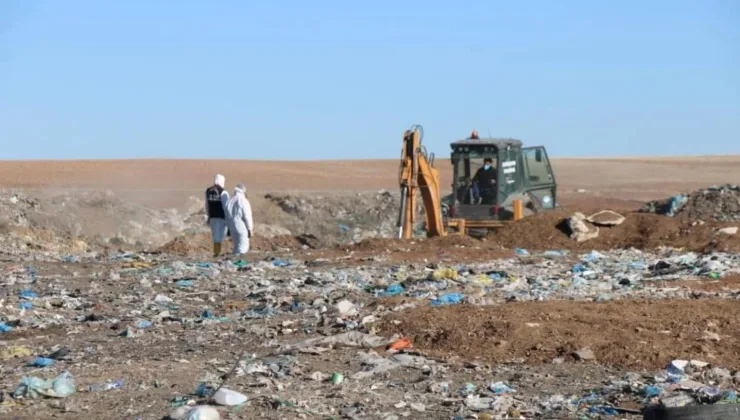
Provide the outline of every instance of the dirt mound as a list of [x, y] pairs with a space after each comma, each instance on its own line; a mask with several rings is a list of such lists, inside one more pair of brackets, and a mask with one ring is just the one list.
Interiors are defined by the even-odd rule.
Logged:
[[338, 246], [344, 249], [348, 248], [353, 250], [364, 251], [383, 251], [387, 249], [393, 250], [404, 246], [408, 247], [411, 242], [404, 242], [398, 239], [384, 238], [372, 238], [370, 239], [366, 239], [348, 247], [346, 246]]
[[61, 234], [56, 231], [39, 228], [17, 228], [8, 226], [0, 228], [0, 253], [15, 254], [26, 252], [48, 252], [66, 254], [75, 254], [84, 253], [93, 247], [89, 243], [78, 237], [73, 237], [67, 234]]
[[690, 219], [697, 220], [734, 221], [740, 220], [740, 185], [729, 185], [716, 186], [695, 191], [687, 195], [678, 195], [667, 199], [647, 202], [639, 211], [653, 213], [672, 216], [676, 215]]
[[[464, 304], [444, 307], [422, 307], [387, 316], [379, 326], [384, 335], [398, 333], [411, 339], [419, 350], [442, 356], [456, 355], [468, 359], [475, 355], [489, 363], [502, 363], [518, 360], [533, 364], [547, 364], [560, 357], [573, 361], [572, 352], [589, 346], [599, 364], [631, 368], [662, 369], [673, 359], [697, 359], [732, 369], [740, 369], [740, 330], [735, 327], [740, 315], [739, 302], [716, 300], [689, 300], [675, 301], [661, 300], [657, 301], [619, 301], [602, 303], [562, 301], [511, 303], [495, 307], [481, 307]], [[719, 341], [708, 339], [712, 333], [718, 334]]]
[[[184, 235], [178, 237], [157, 249], [157, 252], [185, 257], [204, 256], [212, 254], [212, 245], [210, 233], [200, 233], [202, 234]], [[279, 236], [268, 238], [253, 235], [249, 249], [253, 251], [272, 252], [280, 251], [286, 249], [292, 250], [301, 249], [303, 246], [302, 239], [291, 236]], [[230, 253], [232, 245], [230, 240], [226, 239], [223, 243], [222, 248], [222, 253]]]
[[728, 235], [716, 235], [717, 229], [729, 225], [725, 223], [709, 222], [701, 224], [682, 218], [672, 218], [648, 213], [625, 213], [626, 220], [620, 225], [613, 227], [600, 227], [598, 237], [584, 242], [577, 242], [569, 237], [569, 232], [565, 221], [573, 213], [565, 210], [557, 210], [528, 217], [489, 234], [485, 239], [507, 248], [523, 248], [531, 250], [560, 249], [581, 250], [602, 249], [621, 249], [625, 248], [652, 249], [662, 246], [680, 247], [696, 251], [714, 250], [723, 251], [740, 251], [740, 237]]
[[284, 194], [267, 194], [258, 201], [263, 202], [257, 205], [259, 220], [279, 225], [295, 233], [306, 233], [336, 243], [349, 243], [371, 238], [386, 238], [394, 235], [399, 199], [398, 193], [382, 191], [376, 193], [332, 194], [304, 194], [300, 195]]

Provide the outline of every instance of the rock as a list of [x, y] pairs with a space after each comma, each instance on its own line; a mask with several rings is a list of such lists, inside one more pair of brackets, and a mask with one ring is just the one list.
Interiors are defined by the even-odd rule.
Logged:
[[425, 411], [425, 405], [421, 403], [411, 403], [410, 406], [410, 408], [416, 411], [423, 412]]
[[684, 371], [687, 366], [689, 365], [689, 361], [683, 360], [673, 360], [671, 363], [671, 367], [675, 369], [680, 371]]
[[666, 407], [670, 408], [677, 407], [681, 407], [695, 403], [694, 399], [689, 395], [685, 393], [681, 392], [665, 396], [661, 398], [661, 403]]
[[342, 316], [353, 316], [358, 314], [358, 311], [355, 305], [351, 301], [347, 300], [343, 300], [336, 304], [337, 311], [338, 310]]
[[589, 216], [586, 220], [591, 223], [598, 226], [616, 226], [621, 224], [625, 221], [625, 217], [617, 213], [610, 210], [604, 210]]
[[312, 380], [318, 382], [322, 382], [328, 380], [330, 376], [329, 375], [322, 372], [316, 371], [317, 372], [313, 372], [310, 376]]
[[184, 420], [220, 420], [220, 414], [214, 407], [210, 406], [196, 406], [187, 412]]
[[733, 379], [734, 383], [738, 386], [740, 386], [740, 371], [736, 371], [733, 377]]
[[705, 378], [718, 384], [722, 387], [728, 387], [732, 384], [733, 380], [733, 376], [729, 370], [724, 368], [714, 367], [708, 371], [704, 374]]
[[703, 335], [699, 340], [700, 341], [710, 341], [719, 342], [721, 339], [719, 334], [714, 332], [706, 331], [705, 331]]
[[227, 406], [236, 406], [244, 403], [247, 401], [247, 397], [241, 393], [224, 388], [220, 388], [214, 395], [213, 398], [216, 403], [220, 405]]
[[578, 242], [581, 242], [592, 239], [597, 237], [599, 232], [598, 228], [588, 224], [585, 216], [581, 213], [576, 213], [569, 218], [568, 217], [567, 223], [570, 230], [570, 237]]
[[448, 393], [449, 391], [449, 383], [445, 382], [440, 383], [436, 382], [432, 382], [427, 388], [428, 392], [437, 394], [441, 394]]
[[717, 233], [722, 234], [730, 235], [734, 235], [738, 233], [738, 227], [726, 227], [718, 230]]
[[576, 359], [579, 360], [584, 361], [595, 360], [596, 358], [593, 352], [590, 348], [587, 347], [577, 351], [573, 354]]
[[697, 368], [702, 369], [708, 366], [709, 364], [709, 363], [697, 360], [691, 360], [690, 363], [691, 366]]
[[187, 406], [182, 406], [174, 409], [170, 412], [169, 417], [170, 420], [181, 420], [185, 418], [185, 417], [191, 409], [191, 407]]

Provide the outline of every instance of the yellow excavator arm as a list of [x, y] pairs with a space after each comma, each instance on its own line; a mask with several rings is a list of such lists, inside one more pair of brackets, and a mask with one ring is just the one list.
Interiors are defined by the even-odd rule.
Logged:
[[439, 189], [439, 177], [437, 169], [433, 167], [434, 161], [434, 155], [428, 155], [422, 145], [423, 129], [420, 125], [415, 125], [404, 133], [401, 154], [401, 161], [399, 171], [399, 183], [401, 191], [401, 202], [398, 223], [398, 237], [404, 239], [412, 239], [417, 203], [417, 191], [421, 196], [426, 218], [427, 236], [446, 236], [446, 231], [443, 223]]

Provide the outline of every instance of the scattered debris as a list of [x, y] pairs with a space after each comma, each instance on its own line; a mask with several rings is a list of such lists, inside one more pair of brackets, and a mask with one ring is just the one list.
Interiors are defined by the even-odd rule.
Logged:
[[[246, 412], [258, 418], [588, 418], [607, 416], [636, 419], [644, 406], [680, 407], [719, 406], [738, 403], [740, 335], [733, 323], [740, 315], [740, 258], [733, 248], [736, 236], [717, 223], [696, 224], [649, 214], [619, 214], [606, 210], [585, 217], [582, 213], [537, 214], [482, 240], [456, 236], [407, 243], [388, 239], [394, 233], [392, 193], [359, 195], [353, 205], [377, 199], [381, 203], [366, 215], [350, 214], [351, 205], [334, 208], [321, 200], [288, 196], [266, 198], [266, 203], [289, 221], [258, 231], [255, 250], [241, 260], [209, 259], [211, 245], [201, 217], [183, 221], [182, 235], [165, 247], [131, 246], [131, 232], [115, 233], [124, 249], [100, 251], [89, 237], [77, 253], [39, 241], [39, 247], [12, 248], [21, 240], [18, 232], [2, 236], [0, 246], [7, 258], [0, 263], [0, 362], [0, 417], [60, 417], [115, 412], [104, 418], [170, 418], [208, 420], [234, 417]], [[34, 218], [46, 210], [47, 202], [16, 194], [0, 203], [14, 229], [36, 229]], [[300, 218], [336, 218], [302, 236]], [[84, 204], [114, 212], [117, 200], [105, 195], [96, 203]], [[673, 235], [691, 242], [683, 249], [661, 248], [672, 243]], [[684, 214], [695, 202], [689, 197], [686, 204], [674, 214]], [[715, 242], [729, 249], [706, 248]], [[675, 354], [686, 360], [666, 359]]]
[[598, 226], [617, 226], [621, 224], [625, 221], [625, 217], [617, 213], [610, 210], [604, 210], [591, 215], [585, 219], [591, 223]]

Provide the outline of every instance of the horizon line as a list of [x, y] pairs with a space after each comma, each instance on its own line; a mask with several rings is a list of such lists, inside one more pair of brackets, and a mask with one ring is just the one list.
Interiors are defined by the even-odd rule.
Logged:
[[[25, 158], [15, 159], [0, 159], [0, 162], [9, 163], [78, 162], [125, 162], [140, 161], [144, 162], [161, 161], [202, 161], [206, 162], [219, 161], [250, 162], [279, 163], [289, 162], [294, 163], [317, 163], [340, 162], [385, 161], [399, 160], [399, 158], [331, 158], [309, 159], [246, 159], [224, 158], [188, 158], [176, 157], [172, 158], [166, 157], [128, 158], [51, 158], [29, 159]], [[634, 160], [659, 159], [704, 158], [725, 158], [740, 157], [740, 153], [735, 154], [693, 155], [636, 155], [614, 156], [549, 156], [553, 160]]]

